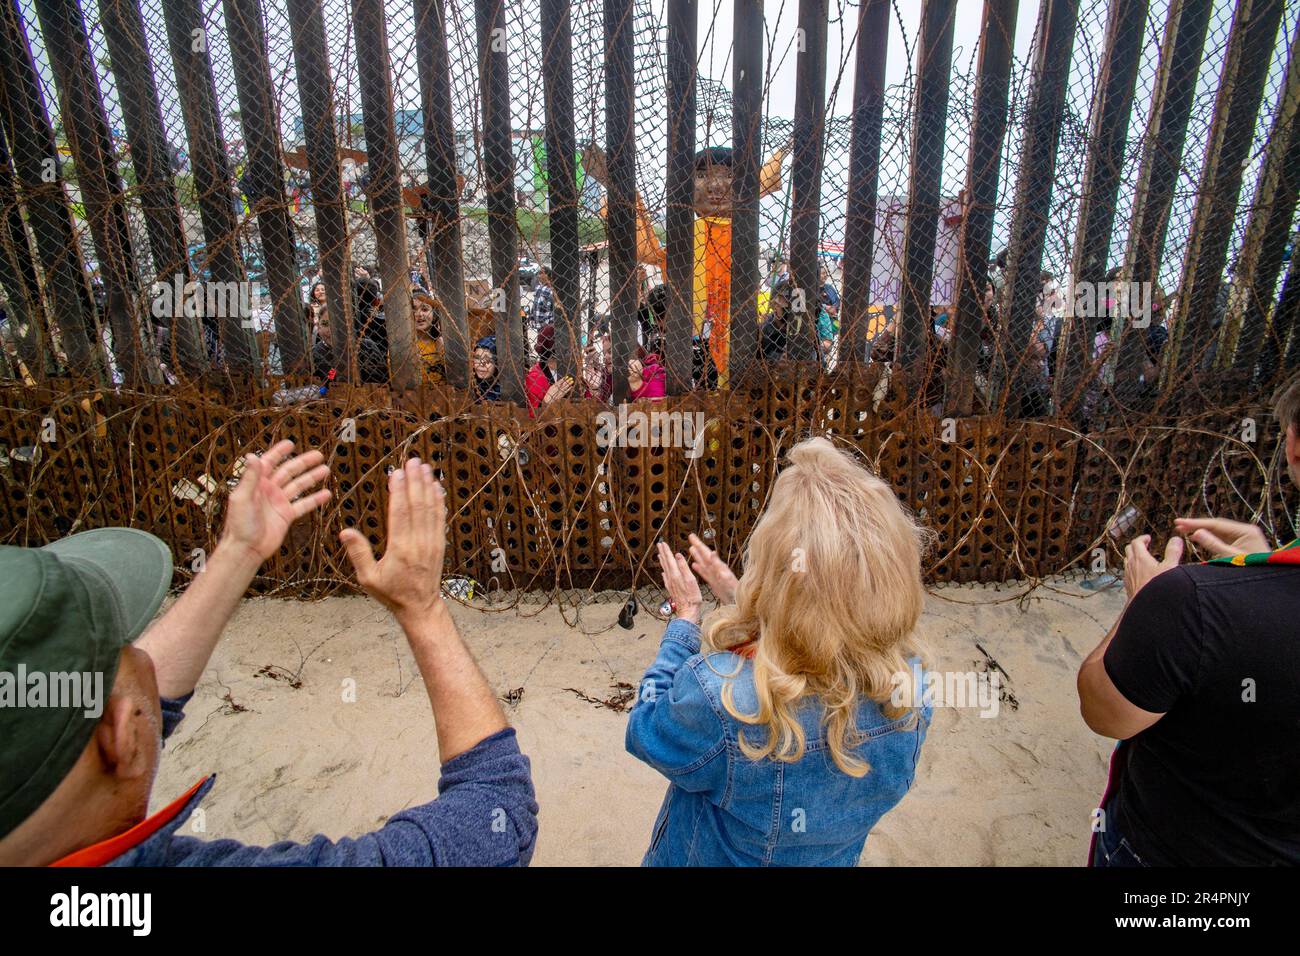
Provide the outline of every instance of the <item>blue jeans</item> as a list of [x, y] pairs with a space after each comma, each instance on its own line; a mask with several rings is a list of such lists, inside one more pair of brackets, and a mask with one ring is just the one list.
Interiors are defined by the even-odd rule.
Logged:
[[1093, 855], [1093, 867], [1145, 867], [1149, 866], [1133, 848], [1124, 835], [1115, 825], [1111, 815], [1108, 811], [1106, 818], [1107, 828], [1098, 832]]

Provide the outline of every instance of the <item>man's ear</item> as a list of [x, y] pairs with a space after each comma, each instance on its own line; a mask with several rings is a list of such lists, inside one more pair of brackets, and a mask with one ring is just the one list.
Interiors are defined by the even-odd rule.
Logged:
[[106, 703], [95, 732], [95, 740], [102, 764], [107, 773], [120, 780], [130, 780], [150, 772], [150, 753], [145, 734], [151, 726], [143, 705], [134, 694], [120, 686], [118, 681]]
[[1286, 429], [1284, 447], [1287, 463], [1293, 469], [1300, 468], [1300, 434], [1297, 434], [1296, 424], [1288, 424]]

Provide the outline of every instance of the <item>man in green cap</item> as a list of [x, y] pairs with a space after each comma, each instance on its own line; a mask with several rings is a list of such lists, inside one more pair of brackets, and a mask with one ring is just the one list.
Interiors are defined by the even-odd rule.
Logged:
[[531, 858], [537, 813], [529, 767], [493, 694], [458, 636], [440, 592], [445, 541], [445, 497], [429, 466], [412, 459], [389, 475], [389, 548], [377, 563], [364, 536], [350, 528], [341, 536], [363, 587], [394, 613], [410, 641], [433, 704], [443, 771], [438, 800], [394, 814], [382, 829], [358, 838], [248, 847], [233, 840], [203, 841], [177, 833], [216, 780], [210, 775], [152, 817], [146, 814], [163, 740], [174, 730], [218, 639], [261, 564], [279, 550], [293, 521], [322, 507], [331, 494], [319, 486], [330, 473], [319, 450], [293, 456], [293, 443], [283, 440], [261, 456], [248, 456], [239, 484], [229, 496], [225, 528], [203, 570], [161, 618], [153, 622], [174, 573], [164, 542], [135, 529], [113, 528], [82, 532], [40, 548], [0, 548], [0, 865], [357, 865], [518, 864]]

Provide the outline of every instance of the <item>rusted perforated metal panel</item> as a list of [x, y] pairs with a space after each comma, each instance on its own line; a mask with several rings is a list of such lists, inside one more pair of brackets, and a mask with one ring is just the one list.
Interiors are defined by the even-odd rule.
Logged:
[[[1296, 495], [1284, 479], [1266, 413], [1255, 409], [1256, 433], [1242, 428], [1250, 410], [1227, 410], [1193, 422], [1153, 423], [1081, 434], [1068, 425], [977, 417], [943, 419], [911, 404], [905, 390], [870, 367], [821, 383], [795, 373], [731, 392], [627, 406], [627, 411], [676, 417], [677, 435], [612, 440], [601, 428], [620, 413], [587, 403], [562, 403], [536, 418], [506, 406], [477, 406], [455, 391], [423, 389], [396, 397], [378, 386], [339, 387], [306, 404], [279, 406], [256, 394], [229, 399], [210, 389], [110, 391], [15, 388], [0, 390], [0, 541], [34, 546], [86, 527], [129, 524], [159, 535], [173, 548], [179, 585], [192, 578], [194, 555], [213, 548], [240, 458], [288, 437], [298, 449], [320, 448], [331, 468], [332, 500], [298, 527], [258, 576], [257, 590], [310, 597], [353, 586], [338, 531], [355, 526], [383, 551], [388, 471], [413, 454], [431, 463], [444, 484], [449, 505], [447, 575], [473, 578], [481, 590], [611, 589], [659, 582], [653, 547], [659, 539], [682, 551], [695, 531], [737, 568], [790, 447], [808, 435], [825, 435], [875, 470], [935, 534], [926, 565], [929, 580], [967, 582], [1030, 578], [1094, 565], [1098, 547], [1113, 569], [1133, 532], [1151, 531], [1161, 546], [1178, 514], [1218, 514], [1264, 522], [1278, 538], [1293, 536]], [[1131, 506], [1139, 517], [1132, 533], [1107, 534], [1107, 525]], [[697, 443], [681, 448], [681, 416], [703, 423]], [[40, 440], [51, 421], [56, 442]]]

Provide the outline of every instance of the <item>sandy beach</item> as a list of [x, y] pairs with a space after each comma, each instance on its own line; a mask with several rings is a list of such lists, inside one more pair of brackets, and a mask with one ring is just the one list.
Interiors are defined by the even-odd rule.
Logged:
[[[210, 839], [229, 837], [260, 844], [324, 833], [333, 838], [365, 833], [399, 810], [435, 796], [439, 762], [430, 706], [400, 629], [379, 605], [363, 597], [336, 597], [313, 603], [261, 598], [243, 602], [163, 755], [152, 810], [164, 805], [208, 772], [219, 776], [201, 817], [185, 831]], [[1091, 733], [1080, 718], [1074, 684], [1077, 664], [1099, 641], [1122, 608], [1122, 592], [1082, 590], [1076, 581], [1055, 580], [1027, 594], [1025, 586], [935, 588], [920, 624], [940, 670], [987, 672], [992, 658], [1004, 676], [996, 716], [982, 717], [976, 708], [937, 708], [914, 789], [872, 832], [861, 860], [862, 865], [1082, 865], [1087, 852], [1090, 813], [1103, 787], [1111, 743]], [[453, 606], [462, 634], [498, 693], [532, 763], [541, 811], [535, 865], [636, 865], [645, 849], [667, 782], [624, 751], [625, 712], [580, 697], [618, 702], [619, 683], [635, 685], [655, 653], [664, 625], [643, 608], [629, 631], [615, 625], [620, 603], [590, 603], [580, 609], [526, 602], [505, 612]]]

